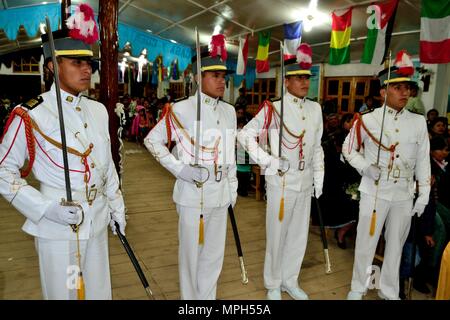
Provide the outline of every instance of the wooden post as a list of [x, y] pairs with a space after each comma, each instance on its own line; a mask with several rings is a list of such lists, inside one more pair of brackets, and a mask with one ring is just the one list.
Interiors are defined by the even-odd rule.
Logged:
[[118, 173], [119, 171], [119, 142], [118, 138], [119, 118], [114, 112], [118, 98], [118, 4], [118, 0], [103, 0], [99, 2], [100, 45], [101, 60], [100, 83], [100, 102], [106, 106], [109, 116], [109, 129], [111, 141], [111, 146], [112, 156]]
[[70, 9], [71, 4], [71, 0], [62, 0], [61, 3], [61, 29], [67, 29], [66, 25], [66, 21], [70, 16], [69, 7]]

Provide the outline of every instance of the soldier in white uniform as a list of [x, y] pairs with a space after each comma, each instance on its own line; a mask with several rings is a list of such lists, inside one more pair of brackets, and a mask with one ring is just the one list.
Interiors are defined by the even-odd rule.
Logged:
[[[411, 218], [416, 213], [420, 216], [428, 202], [430, 183], [429, 143], [426, 123], [423, 116], [412, 113], [404, 108], [408, 100], [410, 80], [409, 75], [413, 73], [412, 65], [405, 65], [397, 61], [391, 69], [390, 80], [388, 69], [383, 70], [379, 76], [382, 87], [380, 91], [381, 96], [386, 98], [386, 108], [381, 147], [379, 142], [383, 116], [383, 107], [369, 111], [358, 118], [343, 145], [342, 152], [351, 165], [361, 173], [362, 178], [359, 190], [361, 195], [359, 216], [351, 290], [347, 298], [353, 300], [360, 300], [371, 285], [379, 283], [378, 294], [382, 299], [399, 299], [399, 269], [402, 249], [410, 228]], [[383, 226], [385, 227], [384, 235], [386, 243], [381, 275], [373, 271], [372, 261]], [[417, 181], [418, 197], [413, 207], [413, 201]], [[378, 166], [377, 157], [379, 148], [381, 148]], [[402, 59], [408, 61], [408, 57], [404, 55]], [[371, 279], [372, 274], [378, 279]]]
[[[165, 107], [164, 116], [144, 140], [144, 144], [156, 159], [177, 178], [174, 188], [173, 197], [179, 217], [179, 269], [181, 300], [211, 300], [216, 298], [217, 282], [223, 265], [227, 219], [227, 207], [235, 205], [237, 194], [237, 184], [235, 158], [236, 118], [234, 107], [222, 100], [225, 88], [226, 65], [219, 56], [213, 57], [207, 56], [202, 58], [201, 74], [202, 92], [168, 106]], [[201, 142], [196, 141], [197, 95], [201, 95]], [[199, 143], [199, 163], [204, 169], [192, 166], [195, 162], [195, 143]], [[175, 142], [177, 153], [175, 157], [166, 145]], [[195, 183], [207, 180], [202, 187], [197, 187]], [[197, 71], [195, 62], [192, 70]]]
[[[107, 227], [110, 221], [117, 220], [123, 233], [125, 228], [124, 204], [117, 175], [111, 154], [107, 111], [103, 105], [82, 95], [81, 92], [89, 88], [92, 70], [91, 59], [93, 54], [90, 46], [81, 40], [70, 39], [66, 31], [54, 31], [56, 53], [58, 61], [63, 113], [64, 116], [72, 194], [73, 200], [80, 204], [84, 212], [84, 220], [78, 229], [79, 253], [77, 249], [77, 235], [69, 225], [80, 223], [82, 212], [75, 206], [62, 206], [60, 202], [62, 198], [66, 198], [63, 161], [55, 85], [49, 91], [30, 101], [15, 108], [9, 121], [9, 126], [0, 146], [0, 194], [27, 218], [23, 228], [25, 232], [35, 237], [35, 244], [38, 255], [42, 290], [44, 299], [77, 299], [77, 273], [79, 266], [83, 274], [86, 299], [111, 299], [111, 287], [109, 265]], [[44, 55], [47, 67], [53, 71], [48, 39], [44, 34], [43, 41]], [[24, 178], [31, 171], [40, 184], [39, 189], [29, 186]], [[21, 169], [27, 159], [28, 167]], [[78, 252], [81, 256], [79, 264], [77, 258]]]
[[[268, 289], [267, 298], [273, 300], [281, 300], [281, 290], [285, 291], [293, 298], [297, 300], [306, 300], [309, 296], [298, 286], [298, 279], [307, 243], [311, 202], [314, 186], [316, 198], [321, 195], [324, 175], [324, 159], [321, 141], [323, 126], [321, 108], [319, 104], [306, 98], [309, 87], [311, 73], [309, 69], [312, 63], [309, 56], [309, 63], [295, 63], [286, 66], [285, 83], [287, 91], [283, 97], [284, 101], [284, 117], [283, 142], [281, 158], [278, 152], [279, 148], [280, 100], [274, 102], [266, 101], [258, 114], [238, 133], [238, 140], [251, 157], [255, 161], [265, 170], [267, 187], [266, 234], [266, 251], [264, 267], [264, 285]], [[257, 140], [258, 136], [260, 142], [268, 137], [270, 149], [270, 153], [259, 146]], [[276, 174], [276, 170], [287, 171], [283, 176]]]

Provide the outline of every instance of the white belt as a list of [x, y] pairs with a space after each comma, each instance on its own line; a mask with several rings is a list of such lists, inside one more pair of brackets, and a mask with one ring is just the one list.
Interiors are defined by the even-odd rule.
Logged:
[[[83, 202], [90, 202], [90, 204], [97, 198], [105, 194], [105, 190], [104, 185], [100, 186], [96, 186], [92, 187], [92, 186], [87, 190], [71, 190], [72, 196], [72, 201]], [[66, 199], [66, 192], [65, 188], [55, 188], [41, 183], [40, 190], [43, 194], [52, 198], [62, 199], [62, 198]]]
[[390, 171], [390, 172], [384, 168], [382, 168], [381, 171], [380, 179], [386, 179], [390, 178], [397, 179], [404, 179], [413, 178], [415, 173], [411, 170], [402, 168], [395, 168]]

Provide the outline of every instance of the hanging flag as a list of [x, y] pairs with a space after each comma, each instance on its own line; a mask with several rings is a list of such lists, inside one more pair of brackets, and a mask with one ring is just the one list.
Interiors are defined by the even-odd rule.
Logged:
[[236, 75], [243, 75], [246, 73], [246, 69], [248, 54], [248, 33], [245, 38], [246, 39], [239, 38], [239, 49], [237, 62]]
[[296, 22], [289, 24], [284, 24], [284, 61], [296, 57], [297, 50], [300, 46], [302, 33], [302, 21], [298, 21], [300, 22]]
[[422, 0], [421, 15], [420, 40], [420, 61], [423, 63], [450, 63], [450, 1], [438, 1]]
[[264, 32], [259, 32], [258, 35], [258, 47], [256, 61], [256, 69], [257, 73], [259, 73], [268, 72], [270, 68], [268, 55], [269, 51], [269, 47], [271, 31], [266, 31]]
[[366, 12], [371, 14], [368, 18], [366, 24], [368, 28], [367, 38], [365, 42], [363, 55], [361, 59], [361, 63], [379, 65], [383, 63], [387, 54], [389, 48], [391, 36], [395, 19], [396, 12], [398, 4], [398, 0], [389, 0], [389, 1], [368, 6]]
[[351, 29], [352, 11], [352, 7], [343, 14], [339, 16], [334, 11], [332, 14], [332, 27], [330, 47], [330, 54], [329, 63], [333, 65], [345, 64], [350, 62], [350, 43]]

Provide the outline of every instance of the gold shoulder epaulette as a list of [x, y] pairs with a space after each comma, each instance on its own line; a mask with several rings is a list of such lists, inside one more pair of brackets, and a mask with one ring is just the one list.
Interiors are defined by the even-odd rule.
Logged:
[[408, 111], [414, 114], [415, 114], [419, 115], [424, 116], [423, 114], [415, 110], [413, 110], [405, 109]]
[[360, 113], [362, 115], [370, 113], [374, 111], [376, 109], [374, 108], [370, 109], [364, 111]]
[[81, 96], [90, 100], [92, 100], [97, 102], [98, 100], [94, 98], [87, 95], [83, 95]]
[[282, 99], [280, 97], [277, 97], [269, 99], [269, 101], [274, 102], [279, 101]]
[[224, 103], [229, 105], [234, 108], [234, 106], [228, 102], [226, 101], [221, 98], [220, 101]]
[[189, 98], [189, 96], [183, 96], [185, 97], [181, 97], [174, 100], [174, 104], [175, 103], [185, 100]]
[[43, 98], [40, 96], [38, 96], [29, 100], [25, 103], [21, 104], [21, 106], [22, 106], [28, 109], [28, 110], [32, 110], [33, 109], [37, 106], [43, 102]]

